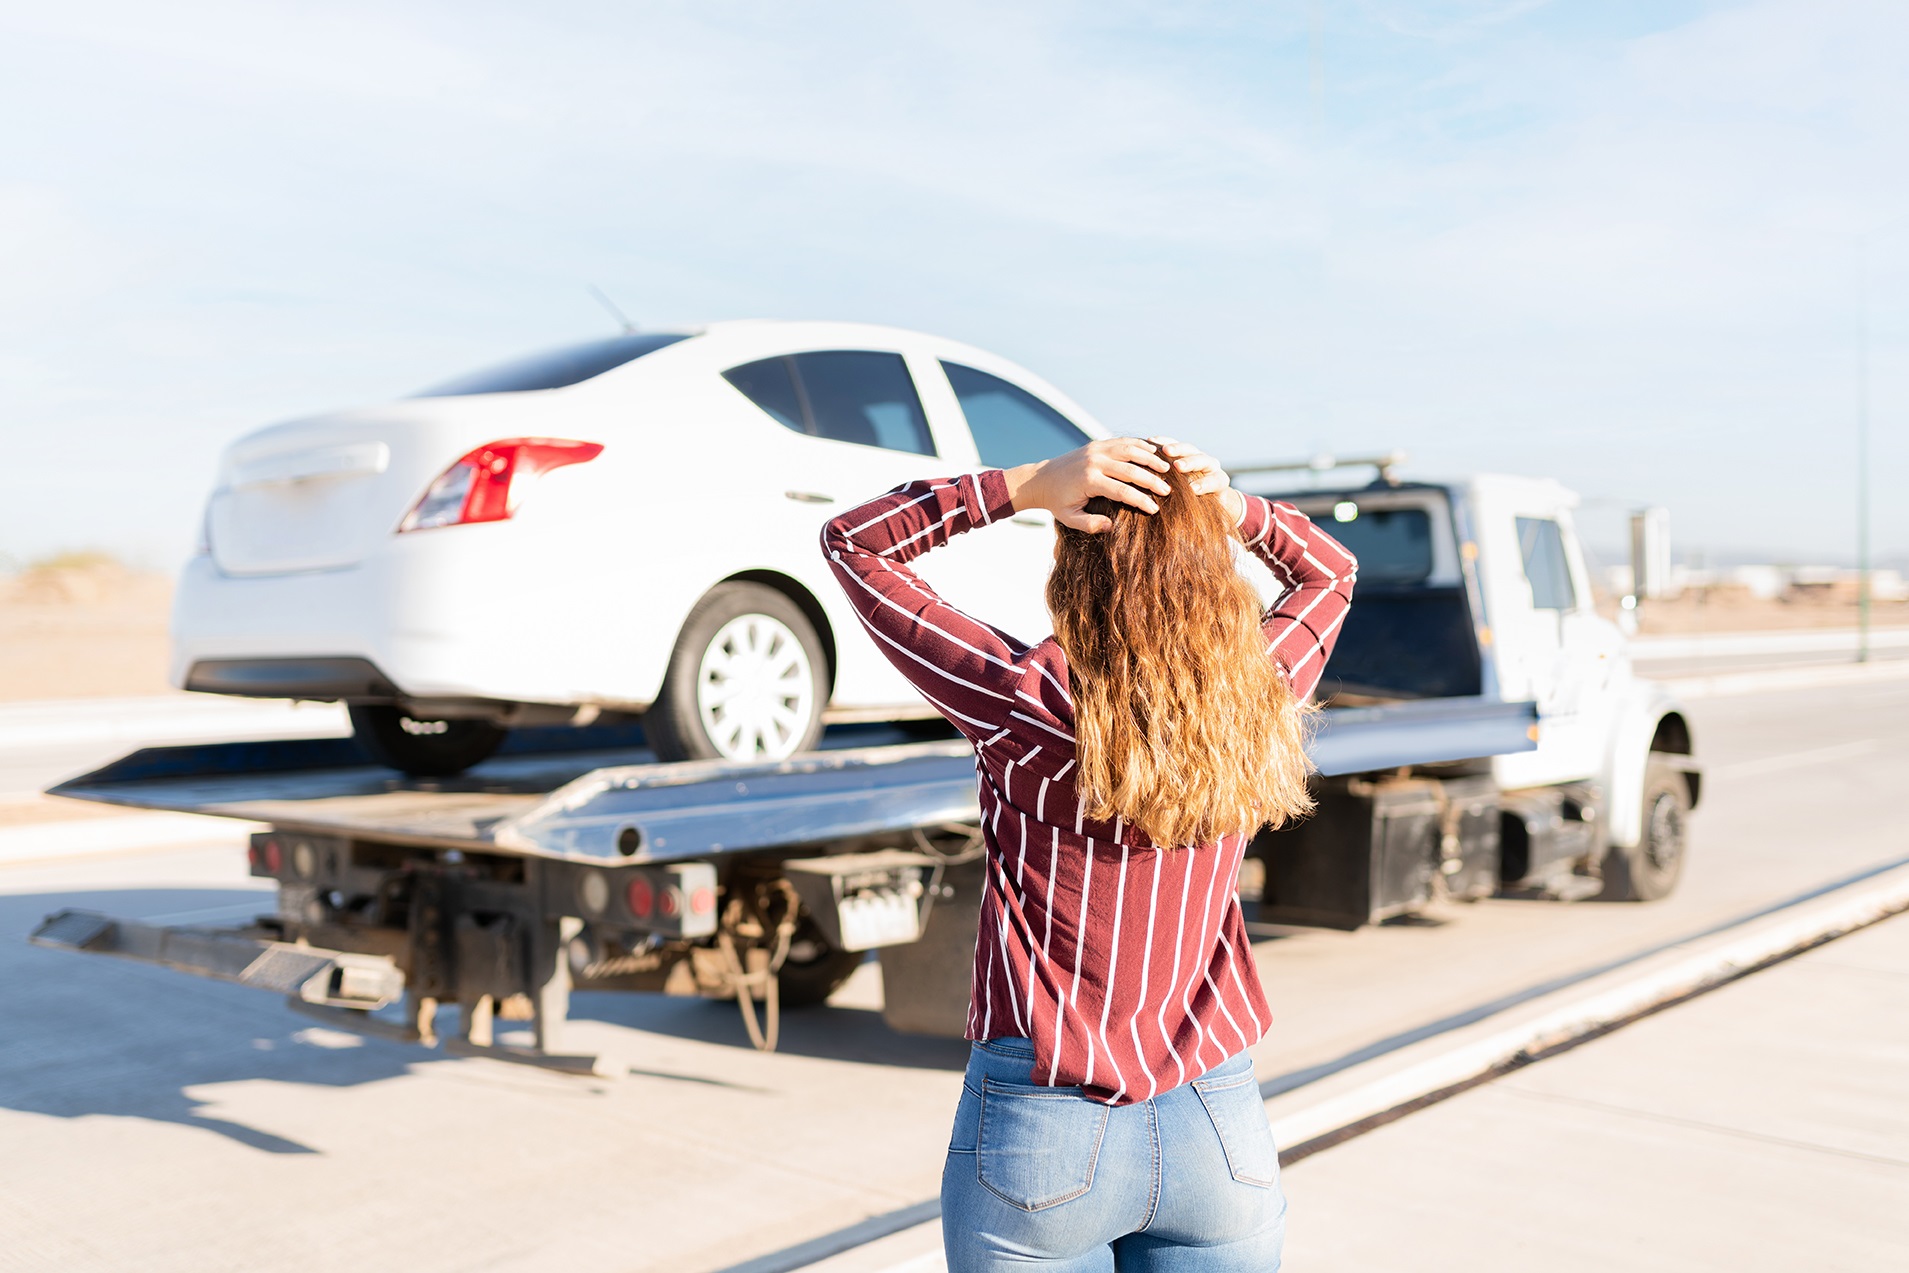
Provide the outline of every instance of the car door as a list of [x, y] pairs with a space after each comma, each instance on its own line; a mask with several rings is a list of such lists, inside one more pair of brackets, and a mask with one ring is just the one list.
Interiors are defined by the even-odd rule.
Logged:
[[[1052, 626], [1045, 602], [1045, 587], [1053, 558], [1053, 519], [1044, 509], [1017, 513], [1003, 524], [984, 533], [963, 536], [941, 551], [931, 580], [954, 605], [1030, 644], [1050, 635]], [[1024, 387], [995, 374], [944, 357], [938, 364], [960, 409], [982, 468], [1006, 468], [1054, 457], [1085, 444], [1090, 436], [1052, 405]]]
[[[723, 377], [759, 408], [800, 439], [787, 450], [787, 465], [779, 475], [780, 498], [763, 511], [768, 532], [802, 544], [815, 544], [823, 523], [846, 509], [901, 484], [945, 473], [947, 464], [939, 455], [905, 358], [895, 350], [806, 350], [759, 359], [727, 369]], [[913, 687], [872, 646], [866, 634], [856, 625], [836, 632], [838, 656], [832, 701], [838, 709], [919, 702]]]

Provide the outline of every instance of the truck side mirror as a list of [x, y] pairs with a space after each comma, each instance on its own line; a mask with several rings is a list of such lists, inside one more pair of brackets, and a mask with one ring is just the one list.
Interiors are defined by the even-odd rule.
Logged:
[[1671, 563], [1668, 529], [1669, 509], [1662, 507], [1650, 507], [1633, 512], [1631, 519], [1632, 600], [1658, 599], [1668, 595]]

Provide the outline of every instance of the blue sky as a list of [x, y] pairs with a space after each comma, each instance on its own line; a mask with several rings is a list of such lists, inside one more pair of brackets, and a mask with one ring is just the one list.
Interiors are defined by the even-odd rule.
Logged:
[[91, 545], [169, 569], [188, 552], [219, 446], [261, 423], [401, 394], [494, 359], [612, 330], [586, 288], [598, 284], [646, 326], [748, 316], [849, 318], [929, 329], [1001, 351], [1055, 381], [1118, 430], [1175, 432], [1233, 460], [1403, 447], [1423, 475], [1484, 469], [1554, 475], [1598, 500], [1666, 503], [1683, 550], [1845, 561], [1853, 549], [1859, 233], [1867, 239], [1877, 552], [1909, 559], [1909, 356], [1909, 9], [1888, 0], [1252, 3], [419, 3], [64, 3], [0, 8], [0, 562]]

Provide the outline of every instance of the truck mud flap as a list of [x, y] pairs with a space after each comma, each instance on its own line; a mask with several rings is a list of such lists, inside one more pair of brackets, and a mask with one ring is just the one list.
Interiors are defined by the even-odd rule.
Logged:
[[34, 944], [52, 948], [113, 955], [282, 994], [295, 1001], [315, 1006], [370, 1011], [398, 1000], [404, 992], [404, 973], [391, 961], [382, 957], [320, 949], [274, 941], [243, 930], [158, 926], [70, 908], [48, 916], [28, 938]]

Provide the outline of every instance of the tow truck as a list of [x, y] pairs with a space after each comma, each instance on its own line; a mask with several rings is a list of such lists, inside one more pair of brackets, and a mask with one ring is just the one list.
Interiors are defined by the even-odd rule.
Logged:
[[[576, 1073], [616, 1074], [616, 1060], [567, 1048], [564, 1031], [572, 990], [640, 991], [734, 999], [753, 1045], [774, 1049], [781, 1007], [822, 1002], [873, 952], [881, 963], [885, 1020], [902, 1032], [961, 1034], [982, 879], [974, 754], [966, 741], [910, 723], [835, 726], [817, 751], [778, 762], [657, 762], [636, 726], [518, 730], [498, 756], [456, 778], [408, 778], [372, 763], [349, 738], [149, 748], [50, 789], [58, 796], [264, 823], [249, 839], [249, 872], [276, 884], [276, 908], [241, 926], [160, 926], [72, 908], [48, 916], [29, 939], [44, 946], [127, 958], [280, 993], [294, 1010], [356, 1032]], [[1662, 689], [1632, 676], [1621, 630], [1594, 613], [1567, 490], [1553, 482], [1483, 476], [1447, 483], [1401, 482], [1392, 457], [1235, 469], [1243, 487], [1302, 466], [1316, 475], [1360, 463], [1377, 471], [1370, 484], [1271, 491], [1329, 527], [1361, 558], [1361, 584], [1320, 692], [1326, 709], [1311, 747], [1319, 809], [1308, 821], [1255, 838], [1238, 881], [1242, 900], [1259, 921], [1352, 928], [1418, 912], [1441, 898], [1472, 900], [1500, 891], [1647, 901], [1674, 888], [1700, 783], [1687, 722]], [[497, 1021], [528, 1022], [528, 1041], [498, 1031]]]

